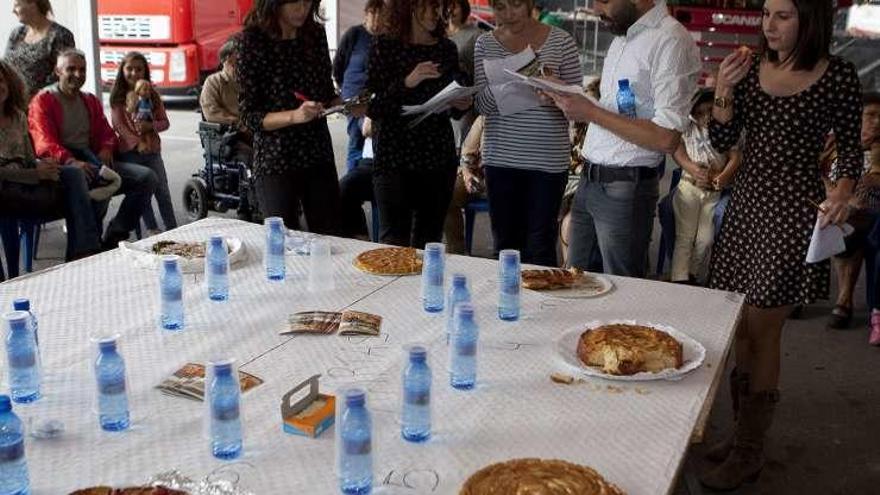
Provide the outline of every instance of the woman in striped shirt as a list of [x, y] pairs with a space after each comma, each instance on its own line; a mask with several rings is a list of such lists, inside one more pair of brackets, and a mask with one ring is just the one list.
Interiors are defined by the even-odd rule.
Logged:
[[544, 74], [551, 74], [567, 84], [581, 84], [582, 80], [577, 47], [569, 34], [558, 28], [545, 25], [530, 17], [534, 0], [490, 0], [498, 25], [497, 29], [480, 37], [475, 47], [475, 82], [481, 89], [476, 98], [476, 107], [485, 117], [483, 160], [485, 169], [495, 249], [519, 249], [524, 262], [556, 267], [557, 219], [567, 178], [570, 145], [567, 119], [560, 110], [551, 104], [546, 104], [536, 97], [530, 106], [523, 110], [510, 108], [503, 103], [504, 93], [510, 86], [493, 86], [487, 78], [484, 62], [515, 55], [530, 47], [536, 53], [536, 62], [529, 65], [540, 67]]

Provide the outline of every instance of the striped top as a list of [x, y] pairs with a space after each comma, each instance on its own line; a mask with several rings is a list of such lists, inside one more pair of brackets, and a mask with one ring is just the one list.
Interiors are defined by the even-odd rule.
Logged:
[[[489, 88], [483, 64], [484, 60], [503, 58], [513, 55], [489, 32], [478, 38], [475, 49], [475, 85], [481, 88], [476, 98], [476, 108], [485, 118], [482, 159], [485, 166], [527, 169], [555, 173], [567, 171], [570, 163], [570, 142], [567, 119], [559, 109], [552, 105], [544, 105], [507, 116], [500, 115], [493, 95]], [[568, 84], [581, 85], [582, 77], [577, 47], [571, 36], [562, 29], [553, 26], [543, 46], [535, 49], [539, 62]]]

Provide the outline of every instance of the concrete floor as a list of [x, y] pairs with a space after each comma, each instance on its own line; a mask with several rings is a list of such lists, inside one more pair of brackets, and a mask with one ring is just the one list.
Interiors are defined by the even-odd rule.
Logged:
[[[790, 320], [785, 327], [782, 373], [782, 398], [767, 450], [768, 462], [758, 483], [743, 488], [736, 493], [795, 495], [826, 494], [880, 494], [880, 349], [867, 346], [866, 314], [863, 281], [857, 290], [855, 325], [851, 330], [827, 330], [825, 323], [832, 304], [824, 301], [806, 309], [803, 320]], [[162, 135], [164, 156], [173, 199], [179, 222], [185, 218], [181, 196], [184, 183], [202, 165], [201, 149], [196, 132], [199, 115], [190, 108], [178, 106], [170, 111], [171, 129]], [[62, 262], [65, 241], [60, 222], [54, 222], [43, 233], [35, 269], [41, 269]], [[695, 482], [694, 474], [706, 466], [700, 455], [705, 446], [695, 445], [691, 450], [680, 481], [674, 492], [678, 495], [707, 493]], [[725, 382], [719, 392], [707, 431], [707, 439], [716, 438], [729, 427], [731, 420], [729, 396]], [[474, 255], [491, 256], [491, 237], [487, 215], [479, 215], [475, 232]], [[344, 119], [330, 122], [340, 175], [344, 170], [343, 158], [346, 141]], [[118, 197], [111, 206], [111, 216], [119, 201]], [[233, 211], [220, 216], [233, 216]]]

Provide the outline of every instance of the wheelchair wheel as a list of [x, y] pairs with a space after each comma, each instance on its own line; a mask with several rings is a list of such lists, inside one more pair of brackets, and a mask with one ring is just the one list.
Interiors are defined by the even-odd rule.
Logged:
[[206, 188], [202, 180], [194, 178], [187, 181], [183, 190], [183, 201], [187, 216], [189, 221], [195, 221], [206, 217], [208, 210], [208, 201]]

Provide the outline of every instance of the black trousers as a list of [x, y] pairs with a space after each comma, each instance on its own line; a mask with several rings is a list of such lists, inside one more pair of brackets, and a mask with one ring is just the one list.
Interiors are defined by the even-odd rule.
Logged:
[[426, 242], [441, 242], [446, 213], [451, 199], [456, 173], [454, 166], [447, 169], [432, 171], [384, 171], [373, 178], [374, 193], [379, 211], [380, 226], [379, 236], [381, 243], [422, 248]]
[[302, 230], [299, 222], [300, 212], [304, 212], [308, 231], [321, 234], [337, 235], [339, 231], [338, 221], [339, 217], [339, 186], [335, 167], [331, 164], [288, 170], [279, 175], [262, 175], [256, 178], [255, 184], [259, 206], [264, 217], [276, 216], [281, 217], [288, 228]]
[[341, 234], [345, 237], [366, 239], [369, 233], [363, 208], [363, 203], [374, 199], [373, 183], [373, 159], [359, 159], [356, 164], [340, 181], [341, 224]]
[[568, 176], [567, 172], [552, 173], [520, 169], [487, 166], [485, 169], [490, 215], [496, 252], [507, 248], [520, 250], [522, 262], [546, 266], [557, 266], [558, 217]]

